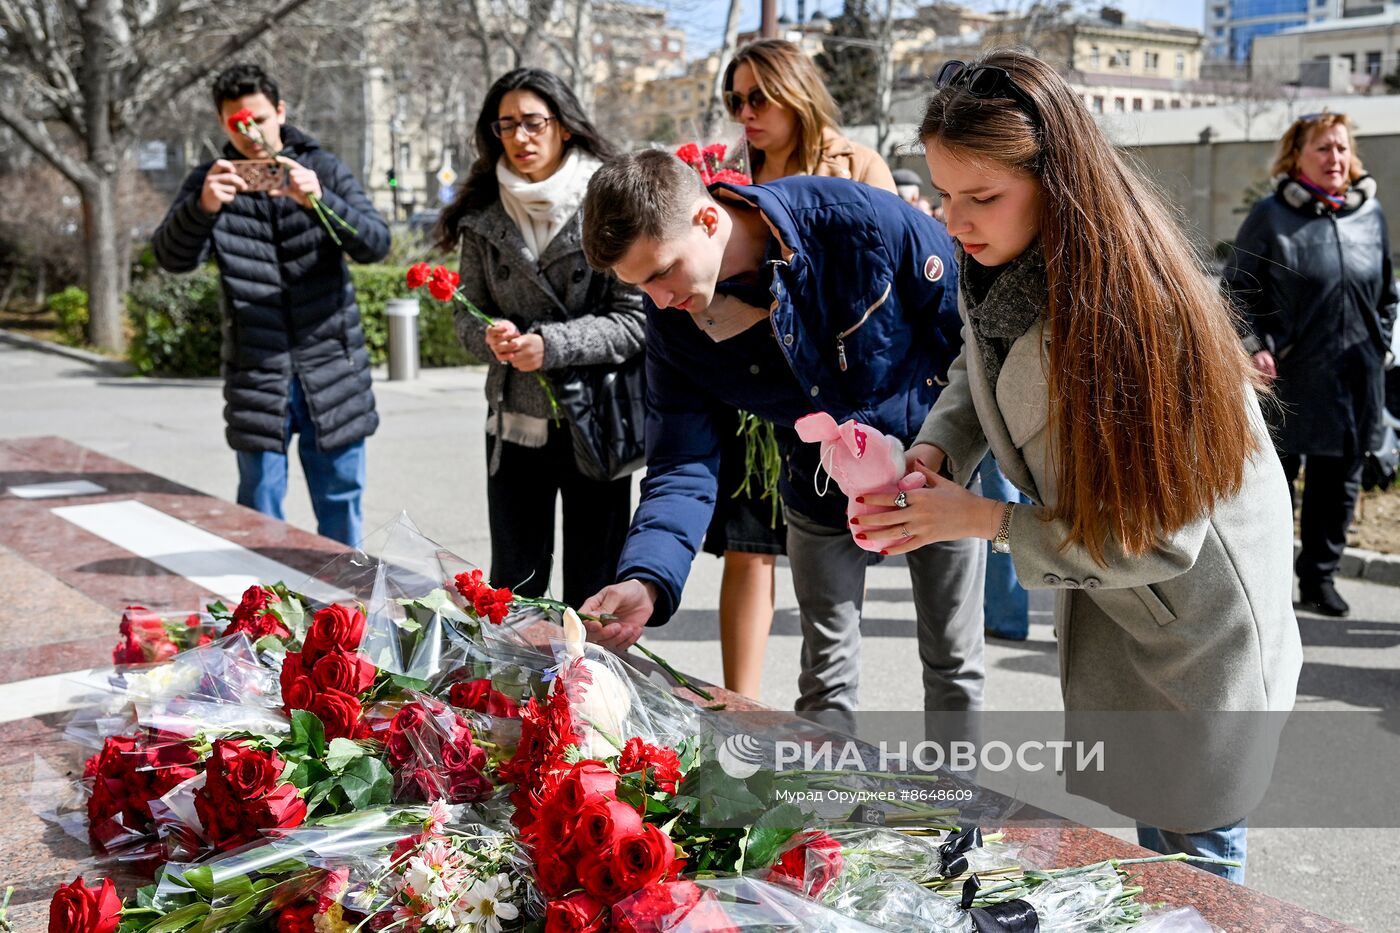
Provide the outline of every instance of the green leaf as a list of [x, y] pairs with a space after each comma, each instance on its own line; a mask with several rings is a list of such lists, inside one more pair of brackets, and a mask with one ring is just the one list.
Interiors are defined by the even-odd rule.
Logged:
[[253, 645], [256, 652], [282, 656], [286, 655], [286, 646], [278, 636], [269, 634], [258, 639]]
[[427, 692], [429, 685], [429, 681], [415, 678], [399, 674], [391, 674], [388, 679], [393, 684], [401, 689], [419, 692]]
[[213, 933], [218, 930], [226, 929], [245, 917], [258, 907], [263, 897], [260, 892], [250, 890], [249, 893], [239, 898], [230, 904], [216, 908], [210, 911], [203, 921], [202, 930], [206, 933]]
[[332, 773], [340, 773], [352, 761], [365, 755], [365, 751], [357, 743], [350, 739], [342, 737], [337, 737], [330, 742], [325, 759], [325, 765]]
[[806, 823], [806, 817], [801, 808], [791, 803], [784, 803], [760, 816], [749, 828], [741, 845], [743, 855], [738, 871], [767, 867], [773, 863], [779, 849]]
[[207, 899], [212, 899], [214, 890], [212, 874], [213, 870], [207, 864], [186, 870], [172, 879], [176, 883], [192, 889], [201, 897]]
[[210, 904], [202, 902], [195, 902], [170, 913], [147, 928], [146, 933], [177, 933], [190, 927], [210, 912]]
[[356, 809], [362, 809], [378, 805], [388, 805], [392, 800], [392, 775], [381, 760], [370, 757], [361, 757], [351, 762], [340, 775], [338, 783], [345, 793], [350, 806]]
[[751, 822], [767, 809], [765, 803], [749, 789], [747, 785], [727, 775], [716, 761], [706, 761], [686, 776], [683, 786], [687, 796], [697, 798], [699, 803], [694, 812], [697, 819], [705, 826], [733, 825]]
[[294, 754], [299, 753], [304, 756], [319, 758], [325, 757], [326, 744], [323, 724], [315, 714], [306, 710], [293, 710], [291, 716], [291, 731], [290, 738], [285, 748], [284, 754]]

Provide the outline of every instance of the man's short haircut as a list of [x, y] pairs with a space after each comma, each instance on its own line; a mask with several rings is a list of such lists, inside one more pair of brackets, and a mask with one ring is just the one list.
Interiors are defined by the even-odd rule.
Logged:
[[231, 66], [220, 73], [214, 80], [211, 90], [216, 110], [220, 110], [224, 101], [236, 100], [249, 95], [261, 93], [275, 106], [281, 102], [278, 85], [260, 66], [250, 63], [240, 63]]
[[692, 208], [697, 198], [707, 196], [697, 172], [666, 151], [651, 149], [627, 154], [602, 166], [591, 178], [582, 207], [583, 223], [583, 249], [590, 266], [601, 271], [609, 271], [620, 262], [635, 242], [644, 237], [660, 240], [669, 239], [690, 224]]

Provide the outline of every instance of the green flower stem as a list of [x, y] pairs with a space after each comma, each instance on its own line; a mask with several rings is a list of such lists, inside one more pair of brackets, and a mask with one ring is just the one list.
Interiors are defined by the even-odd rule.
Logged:
[[703, 688], [696, 685], [673, 667], [670, 663], [638, 642], [632, 645], [648, 658], [658, 665], [681, 687], [689, 690], [710, 702], [714, 702], [714, 696]]

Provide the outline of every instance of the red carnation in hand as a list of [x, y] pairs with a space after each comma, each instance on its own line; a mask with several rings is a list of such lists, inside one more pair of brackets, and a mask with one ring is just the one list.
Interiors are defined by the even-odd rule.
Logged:
[[228, 127], [235, 133], [246, 133], [246, 127], [256, 124], [252, 111], [246, 107], [238, 111], [229, 117], [227, 121]]
[[420, 261], [409, 268], [406, 274], [406, 284], [409, 289], [416, 290], [429, 282], [430, 274], [430, 268], [428, 263]]
[[121, 900], [112, 881], [104, 878], [99, 886], [89, 887], [84, 885], [83, 880], [80, 876], [69, 884], [59, 887], [51, 900], [48, 927], [49, 933], [114, 933], [119, 925], [122, 906]]
[[639, 737], [632, 737], [627, 742], [619, 759], [618, 772], [625, 775], [641, 771], [647, 777], [646, 771], [650, 769], [650, 778], [661, 791], [675, 793], [677, 783], [684, 779], [677, 753], [669, 747], [648, 745]]
[[428, 288], [433, 297], [444, 302], [451, 301], [460, 282], [460, 277], [458, 273], [440, 265], [433, 269], [428, 284]]
[[816, 898], [840, 875], [844, 862], [840, 843], [826, 833], [818, 830], [809, 830], [793, 837], [794, 846], [785, 852], [771, 868], [766, 880], [788, 887], [809, 897]]

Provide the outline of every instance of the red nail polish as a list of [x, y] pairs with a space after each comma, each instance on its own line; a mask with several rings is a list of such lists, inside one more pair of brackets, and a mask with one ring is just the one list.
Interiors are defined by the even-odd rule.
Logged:
[[883, 549], [879, 552], [881, 556], [886, 556], [888, 555], [888, 551]]
[[862, 496], [858, 496], [855, 501], [859, 504], [864, 504], [864, 497]]
[[858, 525], [859, 523], [858, 518], [853, 518], [851, 519], [850, 520], [850, 524], [854, 526]]
[[868, 536], [864, 533], [858, 533], [854, 536], [856, 540], [866, 540]]

